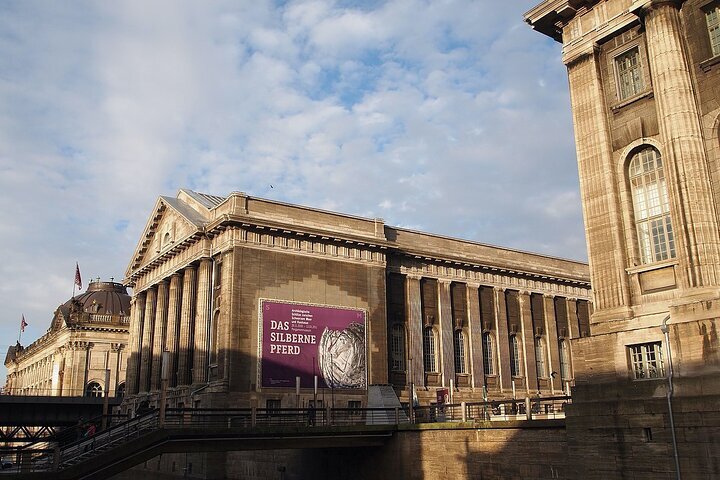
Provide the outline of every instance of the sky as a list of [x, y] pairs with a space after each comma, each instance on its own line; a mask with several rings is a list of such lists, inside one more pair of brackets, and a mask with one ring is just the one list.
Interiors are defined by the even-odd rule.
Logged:
[[[21, 340], [25, 346], [47, 332], [54, 310], [72, 296], [76, 261], [80, 267], [85, 287], [91, 278], [121, 281], [157, 198], [187, 188], [220, 196], [239, 190], [250, 195], [384, 220], [386, 224], [571, 259], [586, 260], [566, 71], [560, 59], [560, 45], [531, 29], [521, 16], [540, 0], [431, 0], [186, 1], [44, 2], [33, 0], [0, 0], [0, 249], [5, 253], [0, 265], [0, 351], [17, 341], [22, 314], [29, 324]], [[0, 365], [0, 384], [4, 383], [5, 369]]]

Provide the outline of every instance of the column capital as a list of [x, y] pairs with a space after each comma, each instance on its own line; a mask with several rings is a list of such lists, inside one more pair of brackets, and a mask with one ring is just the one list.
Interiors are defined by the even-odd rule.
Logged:
[[663, 6], [670, 6], [678, 9], [681, 7], [685, 0], [636, 0], [630, 5], [629, 11], [641, 18], [648, 12]]
[[493, 290], [496, 292], [505, 292], [506, 288], [501, 286], [493, 286]]

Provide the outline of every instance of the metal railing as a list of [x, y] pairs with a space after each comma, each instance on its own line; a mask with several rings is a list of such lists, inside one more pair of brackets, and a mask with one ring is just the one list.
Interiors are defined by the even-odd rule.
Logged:
[[22, 448], [0, 454], [5, 458], [12, 458], [14, 471], [24, 472], [43, 471], [57, 471], [85, 461], [110, 449], [128, 443], [153, 432], [164, 429], [232, 430], [242, 432], [264, 427], [290, 427], [395, 425], [408, 424], [413, 417], [415, 423], [440, 422], [475, 422], [564, 418], [566, 405], [571, 402], [569, 397], [547, 397], [541, 398], [512, 399], [422, 407], [415, 407], [412, 413], [400, 407], [390, 408], [284, 408], [278, 409], [256, 408], [224, 409], [167, 409], [162, 420], [158, 410], [118, 423], [117, 415], [109, 427], [89, 437], [79, 437], [78, 431], [73, 438], [73, 429], [69, 429], [62, 435], [46, 443], [36, 443], [27, 448]]

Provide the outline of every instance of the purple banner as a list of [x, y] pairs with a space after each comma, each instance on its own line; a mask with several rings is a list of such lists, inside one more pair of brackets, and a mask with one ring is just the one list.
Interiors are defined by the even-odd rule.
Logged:
[[365, 389], [367, 385], [366, 358], [366, 315], [364, 310], [339, 307], [319, 306], [270, 300], [260, 300], [260, 383], [262, 387], [278, 387], [295, 388], [296, 376], [301, 377], [301, 388], [313, 388], [313, 375], [318, 375], [318, 388], [342, 388]]

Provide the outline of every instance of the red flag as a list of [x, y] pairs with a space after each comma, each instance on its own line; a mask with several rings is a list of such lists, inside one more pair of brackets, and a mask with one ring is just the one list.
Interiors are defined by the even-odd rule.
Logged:
[[82, 283], [81, 276], [78, 263], [76, 261], [76, 270], [74, 283], [81, 291], [82, 287]]
[[20, 328], [21, 326], [21, 332], [24, 332], [26, 327], [28, 326], [28, 324], [25, 319], [23, 314], [21, 319], [21, 323]]

